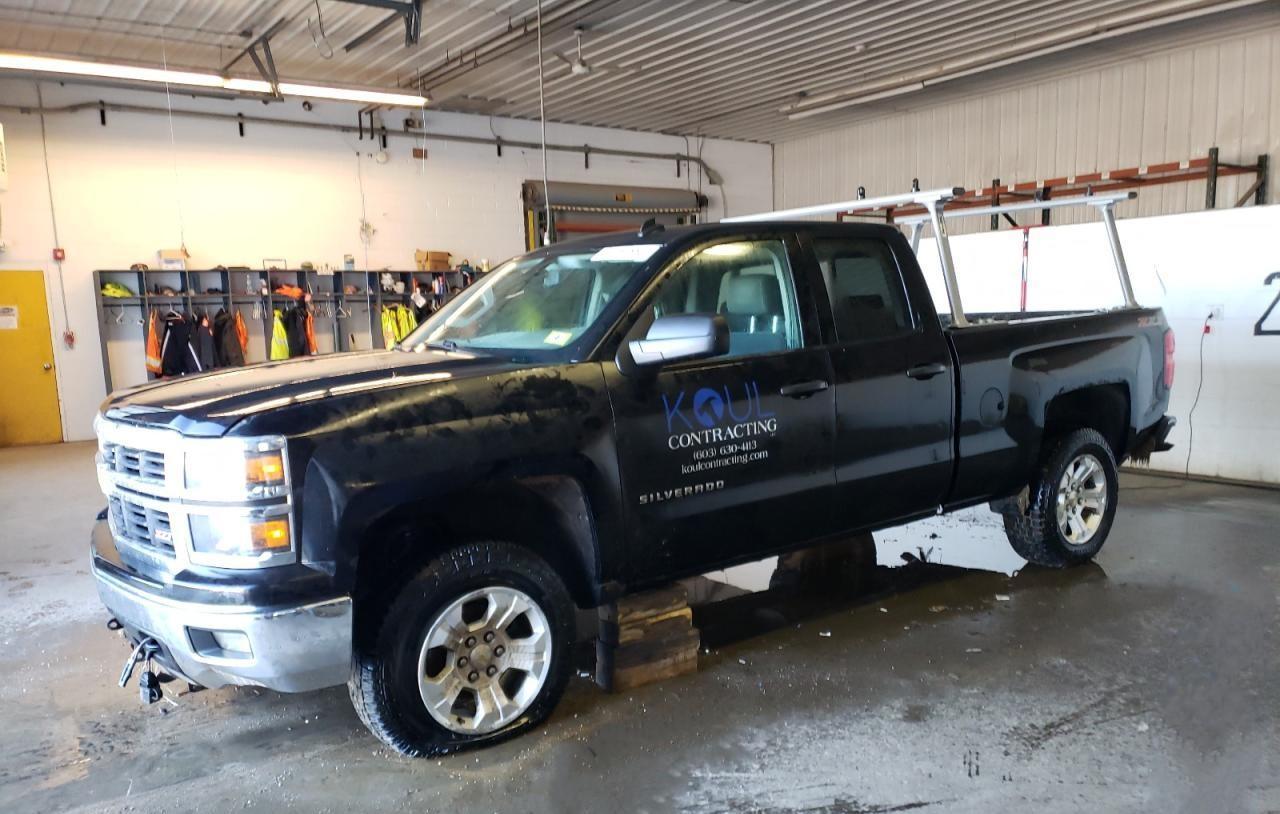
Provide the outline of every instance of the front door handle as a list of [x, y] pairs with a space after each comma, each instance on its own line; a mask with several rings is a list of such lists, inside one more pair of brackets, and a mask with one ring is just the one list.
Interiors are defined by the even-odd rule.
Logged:
[[811, 380], [782, 386], [779, 391], [781, 396], [798, 399], [803, 399], [828, 389], [829, 383], [824, 380]]
[[941, 363], [933, 363], [931, 364], [922, 364], [913, 366], [906, 371], [906, 375], [910, 378], [920, 380], [928, 380], [947, 371], [947, 366]]

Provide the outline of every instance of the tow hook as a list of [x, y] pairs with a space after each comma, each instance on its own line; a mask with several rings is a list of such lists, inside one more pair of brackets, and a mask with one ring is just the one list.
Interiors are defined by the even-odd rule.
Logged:
[[150, 704], [158, 702], [163, 696], [159, 677], [152, 669], [152, 660], [159, 651], [161, 646], [151, 637], [145, 635], [137, 644], [126, 661], [119, 679], [119, 687], [125, 688], [137, 664], [141, 662], [146, 664], [139, 678], [138, 684], [141, 703]]

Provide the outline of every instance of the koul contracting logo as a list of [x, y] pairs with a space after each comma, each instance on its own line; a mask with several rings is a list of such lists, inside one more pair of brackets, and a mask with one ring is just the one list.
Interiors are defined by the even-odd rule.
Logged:
[[[718, 391], [708, 388], [702, 388], [695, 392], [692, 403], [692, 409], [695, 419], [705, 428], [709, 429], [714, 427], [723, 419], [725, 411], [725, 400]], [[671, 430], [669, 417], [668, 422], [668, 430]]]
[[721, 388], [701, 387], [688, 399], [685, 391], [680, 391], [673, 396], [662, 395], [667, 428], [669, 449], [676, 450], [772, 434], [777, 431], [776, 414], [766, 410], [762, 402], [758, 385], [755, 381], [747, 381], [735, 386], [726, 385]]

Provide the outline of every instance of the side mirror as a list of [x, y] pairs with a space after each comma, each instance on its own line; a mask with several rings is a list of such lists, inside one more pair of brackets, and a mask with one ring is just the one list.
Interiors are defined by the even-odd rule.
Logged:
[[704, 314], [679, 314], [657, 318], [650, 327], [645, 338], [631, 341], [629, 347], [633, 362], [638, 366], [650, 366], [679, 361], [721, 356], [729, 353], [730, 339], [728, 324], [723, 316]]

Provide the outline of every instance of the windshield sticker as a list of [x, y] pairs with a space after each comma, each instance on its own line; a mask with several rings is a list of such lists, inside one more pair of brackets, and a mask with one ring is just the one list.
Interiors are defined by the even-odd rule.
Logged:
[[602, 248], [593, 254], [590, 259], [595, 262], [642, 262], [650, 258], [663, 244], [636, 244], [634, 245], [610, 246]]
[[555, 330], [549, 332], [544, 339], [544, 343], [561, 347], [567, 344], [572, 338], [572, 333], [567, 331]]
[[[764, 407], [758, 384], [753, 380], [730, 386], [705, 387], [661, 395], [666, 432], [665, 446], [678, 460], [680, 486], [669, 490], [644, 493], [639, 496], [641, 506], [725, 489], [724, 480], [707, 480], [707, 476], [736, 470], [743, 466], [769, 460], [769, 447], [779, 428], [777, 414]], [[688, 483], [692, 475], [697, 482]]]

